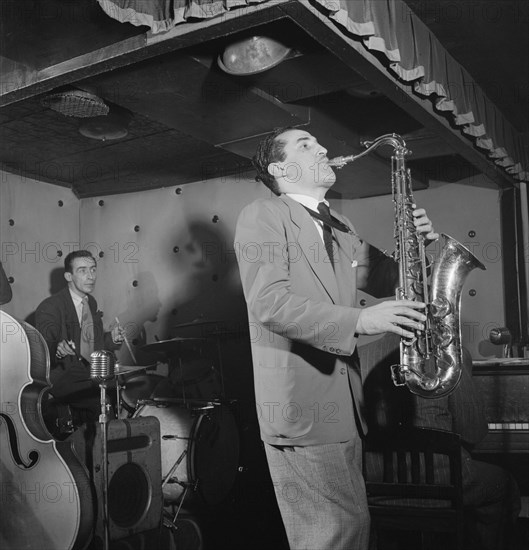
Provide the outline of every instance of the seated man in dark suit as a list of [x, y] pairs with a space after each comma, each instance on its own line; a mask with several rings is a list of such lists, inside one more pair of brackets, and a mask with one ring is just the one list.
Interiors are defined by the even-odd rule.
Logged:
[[12, 290], [2, 265], [0, 261], [0, 305], [6, 304], [10, 302], [12, 298]]
[[[509, 525], [513, 525], [520, 511], [520, 496], [516, 482], [509, 472], [495, 465], [474, 460], [469, 452], [487, 435], [487, 425], [481, 400], [472, 383], [472, 359], [467, 350], [463, 350], [463, 362], [460, 382], [452, 393], [444, 397], [433, 399], [424, 398], [411, 393], [404, 387], [395, 387], [390, 377], [390, 366], [399, 362], [399, 338], [394, 335], [387, 335], [371, 344], [359, 349], [363, 369], [364, 387], [368, 427], [372, 430], [390, 428], [398, 425], [431, 428], [455, 432], [461, 436], [462, 450], [463, 502], [473, 520], [467, 527], [472, 550], [509, 550], [505, 537]], [[366, 463], [367, 479], [378, 479], [381, 474], [382, 463], [372, 456]], [[440, 456], [435, 467], [448, 477], [448, 465]]]
[[102, 314], [97, 307], [97, 302], [91, 295], [95, 287], [97, 272], [96, 260], [89, 251], [79, 250], [67, 255], [64, 263], [67, 286], [56, 294], [45, 299], [36, 309], [36, 327], [46, 341], [50, 355], [51, 395], [59, 402], [70, 406], [74, 417], [74, 424], [97, 420], [100, 409], [100, 393], [98, 384], [90, 378], [90, 354], [96, 350], [114, 350], [119, 348], [124, 339], [123, 329], [117, 324], [110, 332], [103, 332]]

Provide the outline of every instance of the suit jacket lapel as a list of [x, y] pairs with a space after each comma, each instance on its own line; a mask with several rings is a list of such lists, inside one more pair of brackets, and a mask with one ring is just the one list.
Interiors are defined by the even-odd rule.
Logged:
[[312, 218], [302, 205], [282, 194], [280, 198], [289, 208], [292, 222], [299, 228], [298, 241], [300, 247], [316, 277], [317, 277], [333, 302], [338, 304], [340, 297], [336, 277], [322, 241]]
[[354, 272], [352, 268], [353, 257], [353, 253], [350, 236], [343, 232], [335, 230], [333, 232], [335, 237], [337, 248], [335, 268], [337, 282], [342, 300], [341, 304], [351, 306], [353, 297], [353, 282]]

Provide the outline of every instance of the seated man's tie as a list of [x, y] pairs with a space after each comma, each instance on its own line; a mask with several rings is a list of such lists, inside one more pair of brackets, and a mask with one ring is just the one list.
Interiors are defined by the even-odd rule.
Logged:
[[88, 303], [88, 296], [84, 296], [82, 304], [81, 333], [80, 355], [90, 363], [90, 358], [91, 354], [94, 350], [94, 327], [92, 315]]

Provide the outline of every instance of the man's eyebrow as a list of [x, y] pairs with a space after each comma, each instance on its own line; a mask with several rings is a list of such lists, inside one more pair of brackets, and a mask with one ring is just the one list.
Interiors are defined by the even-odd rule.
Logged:
[[308, 136], [302, 136], [304, 137], [299, 137], [296, 142], [297, 143], [298, 143], [302, 141], [306, 141], [310, 139], [310, 137]]

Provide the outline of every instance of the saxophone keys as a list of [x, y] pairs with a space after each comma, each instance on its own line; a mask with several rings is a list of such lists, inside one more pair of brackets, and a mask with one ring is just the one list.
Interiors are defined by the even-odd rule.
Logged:
[[439, 319], [444, 318], [449, 315], [452, 311], [451, 304], [446, 298], [440, 296], [431, 301], [430, 308], [430, 314], [435, 318]]
[[432, 333], [432, 337], [434, 346], [440, 348], [444, 348], [448, 347], [453, 340], [454, 334], [452, 328], [448, 325], [440, 323], [436, 327], [436, 329]]

